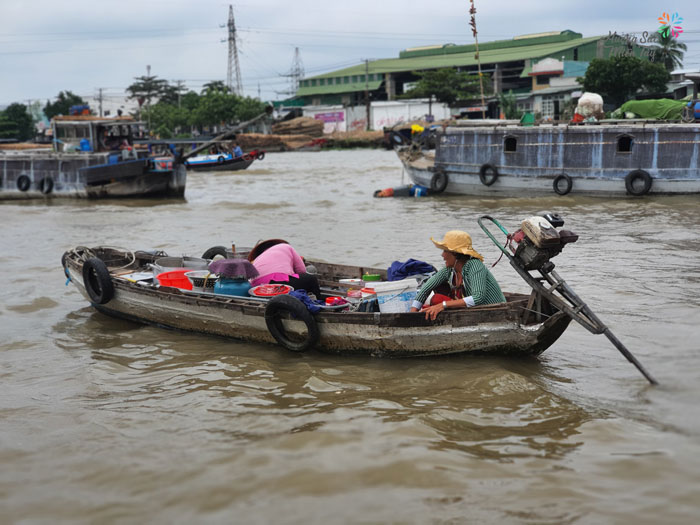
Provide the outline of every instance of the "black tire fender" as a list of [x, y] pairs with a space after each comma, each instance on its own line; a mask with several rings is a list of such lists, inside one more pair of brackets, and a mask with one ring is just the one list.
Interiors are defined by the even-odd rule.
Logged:
[[399, 146], [405, 145], [405, 140], [403, 136], [398, 132], [396, 131], [392, 131], [391, 134], [391, 138], [394, 144], [401, 145]]
[[[495, 183], [499, 176], [499, 172], [495, 166], [487, 163], [481, 166], [479, 173], [479, 177], [481, 182], [486, 186], [490, 186]], [[489, 172], [492, 174], [489, 176]]]
[[258, 152], [256, 156], [256, 159], [260, 161], [262, 161], [265, 157], [265, 152]]
[[[312, 315], [303, 303], [297, 299], [288, 295], [280, 295], [272, 298], [267, 305], [265, 311], [265, 319], [266, 325], [271, 334], [280, 345], [289, 350], [295, 352], [304, 352], [314, 347], [318, 342], [320, 335], [317, 323]], [[304, 322], [307, 328], [307, 334], [303, 341], [295, 341], [289, 338], [284, 328], [280, 314], [284, 312], [288, 312], [295, 318]]]
[[[555, 192], [559, 195], [566, 195], [572, 190], [573, 182], [570, 176], [564, 173], [561, 173], [554, 178], [553, 183], [553, 188]], [[563, 188], [561, 184], [563, 180], [564, 182]]]
[[222, 246], [215, 246], [208, 249], [203, 253], [202, 258], [212, 260], [215, 256], [220, 255], [226, 259], [227, 255], [226, 247]]
[[100, 259], [96, 257], [91, 257], [83, 265], [83, 280], [84, 286], [92, 302], [96, 304], [107, 304], [114, 296], [114, 286], [109, 272], [104, 262]]
[[217, 163], [222, 164], [224, 162], [224, 158], [223, 156], [219, 156], [217, 159]]
[[439, 170], [434, 173], [431, 179], [430, 184], [430, 188], [432, 192], [437, 193], [441, 193], [445, 190], [447, 186], [449, 181], [449, 177], [445, 171]]
[[53, 191], [54, 187], [54, 180], [49, 176], [48, 176], [41, 179], [38, 186], [42, 194], [48, 195]]
[[[641, 196], [647, 194], [650, 190], [652, 186], [652, 177], [645, 170], [634, 170], [625, 176], [625, 187], [628, 194], [636, 196]], [[643, 183], [641, 189], [634, 184], [640, 179]]]
[[16, 183], [17, 187], [19, 191], [25, 192], [30, 189], [31, 184], [31, 180], [28, 176], [23, 174], [18, 177]]

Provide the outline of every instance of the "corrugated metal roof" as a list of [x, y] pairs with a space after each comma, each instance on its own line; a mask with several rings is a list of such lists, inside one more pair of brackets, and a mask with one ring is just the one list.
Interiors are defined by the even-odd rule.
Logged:
[[[297, 91], [297, 97], [300, 97], [314, 95], [324, 95], [345, 93], [365, 91], [366, 87], [371, 91], [378, 89], [383, 81], [381, 80], [368, 81], [366, 85], [364, 81], [360, 82], [345, 83], [319, 86], [300, 87]], [[364, 64], [363, 67], [362, 65], [364, 75]], [[313, 77], [317, 79], [321, 77]]]
[[[367, 66], [363, 63], [347, 68], [324, 74], [306, 78], [305, 80], [354, 75], [385, 73], [407, 72], [450, 67], [465, 67], [478, 65], [473, 52], [461, 53], [432, 56], [409, 58], [381, 59], [369, 62]], [[604, 38], [600, 36], [596, 36], [555, 43], [548, 43], [480, 51], [480, 60], [482, 65], [541, 58]], [[341, 84], [337, 87], [347, 86], [349, 84]], [[312, 93], [318, 93], [315, 89]]]

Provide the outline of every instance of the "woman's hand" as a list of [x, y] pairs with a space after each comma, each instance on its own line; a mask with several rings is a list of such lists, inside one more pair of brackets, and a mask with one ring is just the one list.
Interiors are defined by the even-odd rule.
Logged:
[[438, 304], [430, 306], [424, 310], [425, 312], [425, 320], [435, 320], [438, 314], [445, 309], [442, 303], [438, 303]]

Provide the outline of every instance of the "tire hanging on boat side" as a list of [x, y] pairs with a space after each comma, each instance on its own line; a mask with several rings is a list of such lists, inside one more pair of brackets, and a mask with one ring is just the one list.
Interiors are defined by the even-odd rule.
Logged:
[[38, 187], [42, 194], [47, 195], [52, 192], [54, 187], [54, 183], [53, 179], [49, 176], [48, 176], [41, 179]]
[[260, 161], [262, 161], [265, 157], [265, 152], [258, 152], [256, 156], [256, 159]]
[[[631, 172], [625, 177], [625, 187], [628, 194], [635, 196], [641, 196], [647, 194], [650, 190], [652, 186], [652, 177], [646, 171], [638, 169]], [[639, 188], [634, 184], [639, 180], [641, 180], [643, 184], [641, 188]]]
[[[573, 184], [571, 177], [564, 173], [561, 173], [554, 178], [553, 183], [553, 188], [555, 192], [559, 195], [567, 195], [571, 191]], [[564, 185], [562, 188], [561, 182], [564, 181]]]
[[[495, 166], [487, 163], [481, 166], [479, 173], [479, 177], [481, 182], [486, 186], [490, 186], [495, 183], [499, 176], [499, 172]], [[492, 175], [488, 176], [489, 171]]]
[[109, 272], [104, 262], [97, 257], [93, 257], [84, 262], [82, 273], [84, 286], [91, 301], [96, 304], [105, 304], [111, 300], [114, 296], [114, 286]]
[[[266, 325], [271, 334], [280, 345], [289, 350], [295, 352], [304, 352], [314, 347], [318, 341], [320, 336], [319, 330], [316, 322], [312, 315], [303, 303], [297, 299], [288, 295], [279, 295], [271, 298], [265, 310], [265, 319]], [[291, 314], [292, 318], [302, 321], [306, 325], [307, 331], [306, 337], [302, 341], [292, 340], [287, 334], [283, 326], [281, 315], [284, 311]]]
[[203, 253], [202, 258], [205, 259], [214, 259], [214, 257], [218, 255], [222, 256], [226, 259], [227, 253], [225, 246], [215, 246], [208, 249]]
[[430, 190], [434, 193], [442, 193], [446, 188], [448, 184], [449, 180], [448, 176], [444, 170], [440, 170], [435, 172], [431, 179], [430, 184]]
[[31, 179], [26, 175], [20, 175], [17, 179], [16, 184], [19, 191], [25, 192], [30, 188], [31, 184]]

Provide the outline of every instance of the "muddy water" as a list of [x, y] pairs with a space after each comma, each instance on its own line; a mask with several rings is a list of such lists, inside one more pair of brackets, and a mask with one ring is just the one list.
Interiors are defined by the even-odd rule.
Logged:
[[[402, 184], [401, 166], [390, 151], [359, 151], [271, 154], [242, 173], [190, 173], [185, 201], [34, 202], [1, 204], [0, 367], [0, 523], [510, 523], [517, 524], [602, 523], [693, 523], [700, 512], [700, 262], [700, 197], [595, 200], [573, 196], [530, 199], [481, 199], [443, 196], [419, 199], [372, 199], [373, 190]], [[250, 246], [260, 238], [284, 237], [308, 257], [381, 267], [411, 257], [439, 264], [440, 254], [428, 239], [455, 227], [472, 232], [475, 246], [491, 264], [499, 252], [475, 224], [479, 214], [490, 213], [511, 230], [524, 218], [544, 208], [559, 212], [581, 239], [556, 258], [558, 271], [662, 384], [653, 389], [607, 340], [574, 325], [539, 359], [468, 357], [409, 360], [374, 360], [309, 354], [296, 356], [276, 347], [180, 333], [108, 318], [91, 310], [72, 285], [66, 287], [59, 260], [64, 250], [78, 245], [108, 245], [198, 256], [212, 245]], [[492, 270], [506, 291], [525, 291], [525, 286], [504, 261]]]

